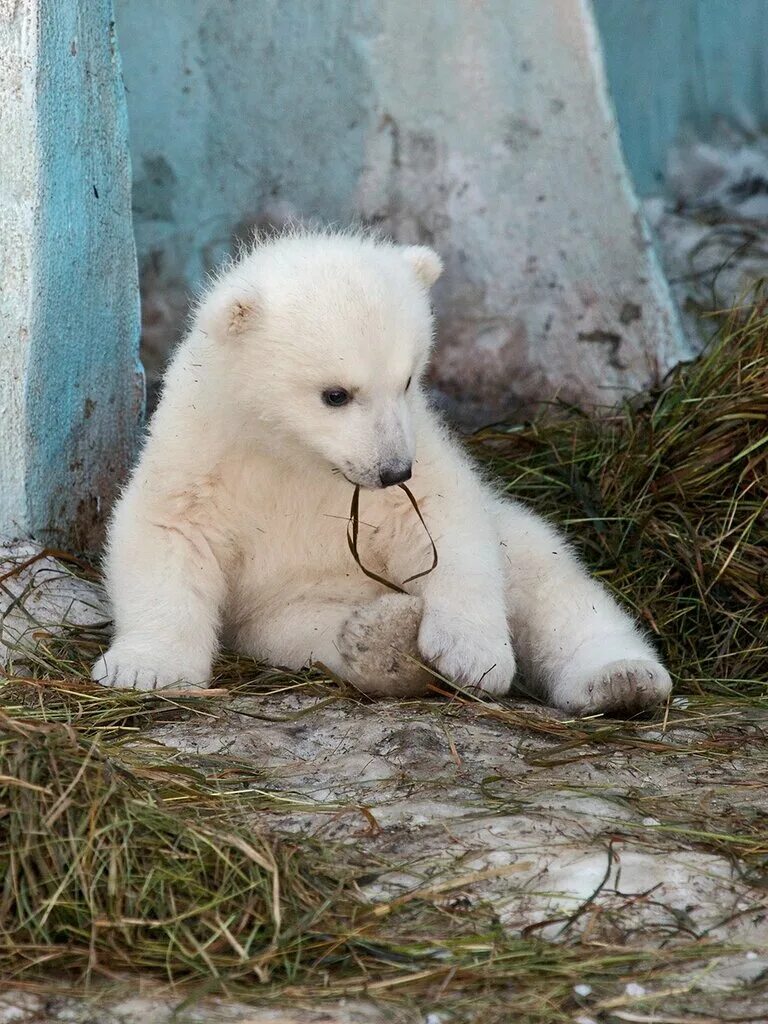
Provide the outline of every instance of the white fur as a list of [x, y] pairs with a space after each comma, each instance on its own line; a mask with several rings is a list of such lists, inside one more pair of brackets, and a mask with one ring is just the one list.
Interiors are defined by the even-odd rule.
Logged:
[[[515, 654], [524, 680], [553, 703], [572, 712], [636, 708], [667, 697], [671, 681], [646, 639], [602, 587], [590, 579], [557, 532], [520, 504], [501, 497], [485, 483], [429, 407], [419, 382], [427, 363], [433, 328], [427, 289], [441, 271], [439, 257], [424, 247], [399, 248], [358, 234], [293, 234], [259, 245], [227, 269], [206, 293], [165, 377], [163, 394], [138, 465], [113, 515], [105, 571], [117, 629], [112, 646], [94, 667], [94, 679], [141, 688], [206, 682], [220, 640], [266, 661], [295, 669], [316, 661], [371, 693], [418, 692], [430, 677], [420, 663], [449, 680], [500, 695], [508, 690], [515, 673]], [[353, 483], [362, 484], [360, 550], [365, 565], [398, 583], [430, 566], [430, 542], [401, 489], [380, 487], [381, 469], [406, 466], [413, 460], [411, 486], [440, 553], [435, 571], [405, 585], [407, 596], [393, 594], [363, 574], [348, 550], [346, 534]], [[343, 408], [328, 408], [320, 395], [333, 386], [346, 388], [354, 399]]]

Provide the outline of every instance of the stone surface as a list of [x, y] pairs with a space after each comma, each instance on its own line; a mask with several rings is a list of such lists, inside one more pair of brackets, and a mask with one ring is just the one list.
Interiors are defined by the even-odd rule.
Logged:
[[710, 314], [730, 309], [750, 295], [757, 282], [763, 282], [768, 261], [768, 139], [723, 129], [712, 142], [678, 146], [671, 153], [669, 164], [668, 197], [646, 199], [643, 205], [660, 253], [664, 269], [681, 310], [683, 322], [692, 346], [699, 351], [719, 326], [721, 318]]
[[13, 673], [14, 660], [34, 652], [36, 640], [35, 633], [39, 630], [54, 632], [73, 626], [105, 624], [109, 617], [100, 590], [74, 574], [64, 563], [42, 553], [40, 548], [30, 543], [0, 545], [0, 666]]
[[[694, 933], [768, 949], [768, 903], [764, 895], [745, 883], [728, 859], [667, 840], [662, 819], [642, 810], [684, 796], [695, 783], [704, 802], [715, 797], [717, 788], [733, 786], [728, 799], [756, 811], [768, 812], [768, 795], [740, 785], [745, 776], [754, 779], [753, 768], [736, 760], [727, 766], [707, 764], [697, 752], [706, 731], [674, 724], [655, 738], [669, 745], [670, 754], [590, 750], [561, 765], [556, 740], [494, 720], [482, 706], [438, 713], [429, 703], [341, 701], [321, 708], [319, 698], [291, 694], [239, 700], [219, 709], [215, 717], [153, 729], [152, 737], [193, 756], [220, 754], [256, 762], [268, 771], [269, 784], [314, 807], [293, 812], [289, 807], [274, 820], [281, 830], [296, 830], [354, 844], [379, 864], [391, 864], [365, 892], [371, 900], [391, 900], [414, 888], [431, 887], [465, 876], [468, 901], [490, 901], [504, 926], [513, 934], [536, 933], [553, 940], [588, 929], [612, 938], [619, 933], [653, 943]], [[556, 711], [540, 709], [541, 718], [564, 718]], [[531, 705], [519, 704], [520, 712], [531, 715]], [[764, 750], [760, 762], [764, 772], [768, 766]]]
[[420, 1024], [418, 1016], [399, 1016], [395, 1019], [367, 1003], [342, 1001], [336, 1005], [319, 1010], [296, 1008], [261, 1008], [234, 1002], [225, 1003], [219, 1000], [202, 1000], [191, 1006], [181, 1006], [184, 996], [167, 992], [158, 986], [146, 985], [140, 994], [85, 999], [74, 996], [51, 996], [11, 990], [0, 996], [0, 1024], [116, 1024], [383, 1024], [398, 1021], [402, 1024]]
[[[767, 1019], [768, 995], [760, 982], [768, 968], [768, 897], [760, 875], [706, 840], [706, 828], [726, 833], [737, 821], [745, 835], [759, 836], [759, 823], [768, 817], [768, 759], [761, 720], [735, 705], [693, 707], [687, 698], [675, 698], [663, 718], [633, 722], [624, 730], [631, 742], [607, 734], [602, 743], [572, 743], [573, 732], [553, 736], [551, 726], [568, 721], [562, 713], [520, 702], [461, 704], [445, 701], [374, 701], [313, 693], [311, 687], [296, 686], [270, 694], [212, 698], [205, 713], [148, 729], [145, 736], [177, 750], [182, 761], [205, 765], [209, 754], [251, 762], [263, 771], [258, 785], [283, 799], [259, 816], [280, 833], [308, 835], [349, 846], [377, 871], [363, 892], [372, 902], [385, 903], [416, 890], [434, 892], [434, 899], [459, 914], [489, 905], [509, 935], [537, 935], [556, 943], [580, 935], [592, 941], [661, 950], [696, 939], [721, 943], [732, 950], [702, 966], [694, 963], [669, 982], [669, 1020], [717, 1019], [715, 1007], [746, 1022]], [[321, 1007], [260, 1010], [225, 1001], [195, 1003], [170, 1016], [180, 998], [148, 984], [129, 999], [107, 994], [101, 1002], [10, 993], [0, 1008], [0, 1022], [71, 1021], [81, 1024], [194, 1024], [211, 1021], [269, 1024], [435, 1023], [427, 1013], [364, 1003], [323, 1003]], [[52, 628], [64, 619], [97, 623], [105, 616], [99, 590], [43, 558], [0, 584], [7, 625], [17, 620], [20, 595], [36, 621]], [[651, 1021], [659, 1004], [639, 980], [599, 1020]], [[26, 547], [3, 552], [0, 575], [35, 553]], [[28, 657], [34, 638], [21, 622], [23, 652]]]

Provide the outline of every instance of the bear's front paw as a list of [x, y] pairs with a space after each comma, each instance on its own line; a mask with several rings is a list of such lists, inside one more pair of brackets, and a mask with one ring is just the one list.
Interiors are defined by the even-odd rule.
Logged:
[[459, 613], [450, 613], [443, 609], [427, 609], [423, 617], [418, 639], [419, 650], [426, 661], [448, 680], [464, 686], [478, 688], [490, 694], [500, 695], [508, 692], [515, 674], [515, 660], [508, 632], [475, 626]]
[[146, 648], [117, 640], [93, 665], [92, 678], [103, 685], [148, 691], [175, 685], [181, 688], [199, 686], [209, 679], [210, 671], [190, 663], [188, 658], [174, 657], [167, 650], [158, 656]]

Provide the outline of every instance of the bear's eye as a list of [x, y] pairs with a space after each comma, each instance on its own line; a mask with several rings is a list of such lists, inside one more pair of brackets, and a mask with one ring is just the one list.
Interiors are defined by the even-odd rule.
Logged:
[[324, 403], [331, 407], [340, 407], [345, 405], [351, 400], [351, 396], [346, 389], [338, 387], [334, 387], [324, 390], [322, 396]]
[[412, 381], [412, 377], [409, 377], [406, 384], [405, 389], [406, 393], [409, 389]]

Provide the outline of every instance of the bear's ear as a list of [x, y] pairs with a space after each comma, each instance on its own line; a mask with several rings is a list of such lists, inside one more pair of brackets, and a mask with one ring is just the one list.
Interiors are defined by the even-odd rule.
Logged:
[[442, 272], [443, 266], [441, 259], [434, 250], [426, 246], [407, 246], [402, 251], [402, 255], [414, 272], [417, 278], [425, 288], [429, 289], [437, 280]]
[[230, 305], [225, 324], [225, 333], [231, 337], [237, 337], [256, 326], [261, 312], [258, 301], [254, 298], [244, 299], [235, 299]]
[[242, 289], [214, 288], [213, 292], [202, 303], [198, 310], [197, 321], [200, 328], [205, 334], [217, 340], [236, 339], [257, 326], [261, 316], [261, 306], [257, 296], [250, 294], [243, 294]]

